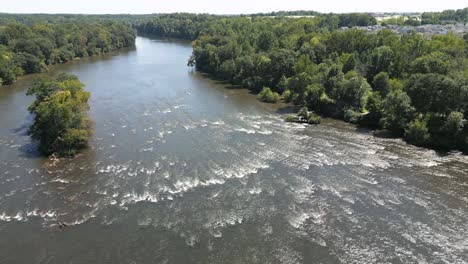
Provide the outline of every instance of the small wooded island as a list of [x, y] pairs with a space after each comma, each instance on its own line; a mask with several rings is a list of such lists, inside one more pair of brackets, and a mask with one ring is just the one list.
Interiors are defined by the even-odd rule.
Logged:
[[91, 94], [83, 89], [84, 85], [79, 80], [76, 76], [63, 73], [54, 78], [45, 76], [34, 79], [32, 87], [27, 92], [28, 95], [34, 95], [36, 98], [28, 109], [34, 116], [34, 120], [28, 131], [32, 138], [38, 140], [39, 144], [39, 151], [44, 155], [71, 156], [77, 153], [77, 151], [87, 146], [90, 130], [90, 121], [87, 114], [89, 107], [88, 101]]

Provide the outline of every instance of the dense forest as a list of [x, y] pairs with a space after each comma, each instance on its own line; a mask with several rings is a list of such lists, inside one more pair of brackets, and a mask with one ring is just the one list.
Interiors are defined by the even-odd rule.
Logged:
[[284, 100], [324, 115], [363, 125], [390, 130], [416, 145], [468, 151], [468, 127], [465, 123], [468, 112], [468, 36], [461, 38], [453, 34], [439, 35], [431, 37], [416, 33], [400, 36], [385, 29], [375, 34], [370, 34], [354, 29], [342, 31], [335, 30], [345, 24], [349, 26], [375, 23], [372, 18], [364, 14], [347, 14], [343, 15], [323, 15], [312, 18], [262, 17], [224, 17], [216, 19], [201, 15], [198, 19], [200, 24], [192, 23], [194, 17], [159, 17], [153, 21], [140, 25], [139, 30], [151, 34], [192, 39], [198, 36], [193, 43], [193, 54], [188, 63], [199, 70], [210, 74], [214, 77], [244, 86], [259, 94], [259, 98], [264, 101], [276, 101], [281, 95]]
[[200, 33], [206, 31], [210, 26], [215, 24], [214, 22], [220, 19], [227, 19], [227, 17], [204, 14], [201, 15], [184, 13], [177, 13], [175, 14], [159, 15], [143, 23], [137, 23], [134, 25], [139, 34], [146, 34], [161, 37], [177, 38], [193, 40], [199, 37]]
[[[217, 16], [205, 14], [195, 14], [179, 13], [175, 14], [159, 15], [148, 21], [133, 24], [140, 34], [147, 34], [162, 37], [168, 37], [195, 40], [201, 35], [224, 34], [230, 33], [229, 30], [223, 31], [223, 24], [233, 20], [250, 21], [254, 22], [258, 19], [272, 19], [276, 20], [289, 19], [285, 21], [294, 22], [287, 17], [290, 16], [312, 14], [318, 14], [315, 12], [302, 14], [305, 11], [297, 11], [295, 12], [280, 12], [265, 14], [259, 14], [236, 16]], [[323, 30], [330, 31], [343, 27], [363, 26], [376, 25], [377, 21], [373, 16], [363, 13], [353, 13], [349, 14], [328, 14], [318, 15], [312, 18], [308, 17], [301, 18], [303, 20], [313, 22]]]
[[18, 21], [10, 18], [6, 20], [4, 15], [0, 20], [6, 23], [0, 26], [0, 84], [11, 84], [20, 75], [46, 71], [48, 65], [66, 62], [77, 57], [84, 57], [96, 55], [127, 47], [134, 47], [135, 33], [133, 29], [129, 26], [119, 22], [108, 21], [100, 22], [66, 22], [48, 23], [44, 20], [40, 20], [36, 23], [30, 23], [34, 16], [24, 15], [22, 19], [18, 18]]
[[32, 95], [36, 98], [29, 107], [29, 111], [34, 115], [34, 120], [28, 131], [31, 136], [39, 142], [39, 149], [42, 154], [47, 155], [70, 156], [75, 154], [78, 150], [86, 147], [88, 140], [90, 123], [87, 114], [89, 107], [88, 102], [90, 94], [83, 89], [84, 85], [79, 80], [76, 76], [63, 73], [54, 78], [46, 76], [37, 77], [33, 82], [32, 87], [28, 90], [27, 94]]

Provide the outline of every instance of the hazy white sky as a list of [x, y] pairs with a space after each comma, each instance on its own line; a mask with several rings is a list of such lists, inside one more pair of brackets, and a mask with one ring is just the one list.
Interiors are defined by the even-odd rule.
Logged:
[[402, 12], [409, 11], [413, 12], [432, 11], [440, 11], [448, 9], [456, 9], [463, 8], [468, 6], [468, 0], [260, 0], [232, 0], [228, 1], [220, 0], [0, 0], [0, 12], [23, 13], [72, 13], [105, 14], [126, 13], [139, 14], [158, 13], [181, 12], [204, 13], [227, 14], [252, 13], [285, 10], [313, 10], [323, 12], [387, 12], [391, 11]]

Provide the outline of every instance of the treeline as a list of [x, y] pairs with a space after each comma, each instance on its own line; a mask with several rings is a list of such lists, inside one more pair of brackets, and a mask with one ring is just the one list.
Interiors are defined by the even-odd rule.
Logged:
[[[77, 57], [84, 57], [96, 55], [127, 47], [134, 47], [135, 43], [135, 33], [132, 28], [119, 22], [104, 21], [99, 23], [75, 22], [68, 22], [52, 24], [42, 22], [32, 25], [15, 22], [10, 22], [4, 26], [0, 26], [0, 84], [10, 84], [15, 81], [16, 77], [25, 74], [36, 73], [46, 71], [48, 65], [66, 62]], [[31, 17], [28, 15], [23, 15], [27, 18]]]
[[0, 25], [6, 25], [12, 23], [19, 23], [27, 25], [44, 24], [58, 24], [71, 22], [76, 23], [100, 23], [110, 21], [123, 23], [127, 25], [131, 25], [148, 21], [153, 18], [156, 14], [133, 15], [123, 14], [24, 14], [4, 13], [0, 13]]
[[258, 13], [250, 15], [246, 15], [249, 16], [316, 16], [321, 14], [321, 13], [316, 11], [302, 10], [298, 10], [294, 11], [275, 11], [267, 13]]
[[224, 18], [223, 16], [218, 16], [206, 14], [173, 13], [175, 14], [159, 15], [154, 17], [150, 20], [142, 23], [138, 23], [134, 25], [139, 34], [144, 34], [162, 37], [175, 38], [191, 40], [198, 38], [201, 33], [207, 30], [210, 25], [214, 25], [213, 21]]
[[418, 17], [419, 16], [412, 16], [410, 15], [406, 16], [394, 17], [386, 19], [383, 21], [381, 23], [382, 26], [390, 25], [409, 26], [414, 26], [414, 27], [423, 25], [422, 24], [421, 21]]
[[[183, 39], [194, 40], [203, 35], [223, 35], [231, 33], [224, 29], [224, 24], [228, 25], [233, 20], [246, 22], [267, 19], [284, 20], [292, 23], [294, 22], [289, 16], [304, 14], [318, 14], [317, 12], [309, 11], [295, 11], [285, 12], [285, 11], [266, 14], [243, 15], [239, 16], [218, 16], [206, 14], [198, 14], [180, 13], [155, 16], [152, 20], [134, 24], [134, 26], [140, 34], [146, 34], [161, 37], [179, 38]], [[333, 31], [341, 27], [368, 26], [377, 24], [376, 19], [369, 14], [363, 13], [352, 13], [348, 14], [324, 14], [313, 17], [297, 18], [303, 21], [310, 21], [304, 25], [315, 29], [319, 27], [323, 30]], [[274, 18], [269, 17], [271, 14]]]
[[367, 34], [363, 31], [355, 30], [338, 31], [328, 30], [325, 26], [333, 27], [323, 17], [318, 19], [281, 19], [261, 18], [254, 21], [243, 18], [225, 18], [212, 21], [200, 37], [193, 42], [193, 54], [189, 62], [199, 70], [235, 84], [242, 85], [256, 92], [264, 91], [259, 97], [266, 101], [276, 100], [276, 93], [281, 94], [285, 100], [325, 115], [364, 125], [387, 129], [402, 136], [410, 143], [422, 146], [431, 146], [468, 151], [468, 126], [465, 121], [468, 110], [468, 36], [463, 39], [451, 34], [429, 37], [416, 33], [400, 36], [384, 29], [376, 34]]
[[32, 86], [27, 92], [28, 95], [32, 95], [36, 98], [29, 107], [29, 111], [34, 115], [34, 120], [27, 133], [39, 142], [39, 151], [44, 155], [71, 156], [77, 153], [77, 151], [87, 146], [89, 135], [90, 122], [87, 115], [89, 107], [88, 102], [90, 94], [83, 89], [84, 85], [79, 80], [76, 76], [63, 73], [54, 78], [45, 76], [42, 76], [35, 79]]
[[422, 13], [421, 18], [422, 25], [423, 24], [435, 24], [452, 23], [457, 22], [464, 23], [468, 22], [468, 6], [467, 8], [455, 10], [447, 10], [440, 12], [426, 12]]

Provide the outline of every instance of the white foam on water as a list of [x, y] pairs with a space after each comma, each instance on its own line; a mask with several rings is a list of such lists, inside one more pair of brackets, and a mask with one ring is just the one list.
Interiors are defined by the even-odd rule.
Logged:
[[57, 178], [59, 179], [55, 179], [50, 182], [56, 182], [62, 183], [66, 184], [71, 182], [68, 180]]
[[139, 151], [142, 152], [153, 152], [153, 147], [148, 147], [150, 148], [143, 148]]
[[265, 135], [270, 135], [274, 132], [270, 130], [260, 130], [262, 131], [257, 131], [257, 133]]
[[218, 121], [210, 122], [212, 125], [224, 125], [225, 123], [223, 121], [219, 120]]
[[134, 192], [124, 194], [120, 203], [119, 206], [124, 206], [128, 204], [132, 204], [143, 201], [147, 202], [156, 203], [161, 200], [158, 199], [158, 194], [152, 193], [148, 191], [145, 191], [141, 194]]
[[302, 228], [306, 221], [308, 219], [312, 216], [304, 212], [293, 212], [295, 213], [291, 213], [288, 217], [287, 215], [287, 219], [290, 225], [297, 229], [298, 229]]
[[216, 230], [213, 232], [213, 236], [216, 238], [221, 238], [222, 236], [222, 232], [220, 230]]
[[174, 195], [174, 194], [178, 194], [185, 193], [191, 190], [195, 189], [199, 187], [205, 187], [215, 185], [221, 185], [225, 183], [225, 179], [215, 178], [204, 180], [199, 180], [198, 178], [194, 178], [192, 179], [187, 179], [182, 181], [178, 180], [173, 184], [173, 188], [167, 188], [167, 192]]
[[194, 125], [183, 125], [184, 129], [187, 130], [194, 129], [197, 127]]
[[129, 165], [125, 164], [119, 164], [115, 165], [108, 165], [104, 167], [98, 168], [96, 174], [105, 173], [120, 174], [120, 173], [128, 170], [129, 169]]
[[177, 105], [173, 106], [174, 109], [178, 109], [187, 105], [183, 104], [180, 104], [182, 105]]
[[12, 219], [12, 217], [8, 215], [4, 212], [0, 214], [0, 219], [1, 221], [10, 222]]
[[262, 191], [262, 189], [258, 187], [253, 188], [249, 189], [249, 193], [253, 195], [256, 194], [260, 194]]
[[234, 130], [239, 132], [243, 132], [249, 134], [255, 134], [256, 132], [255, 130], [243, 128], [235, 128]]

